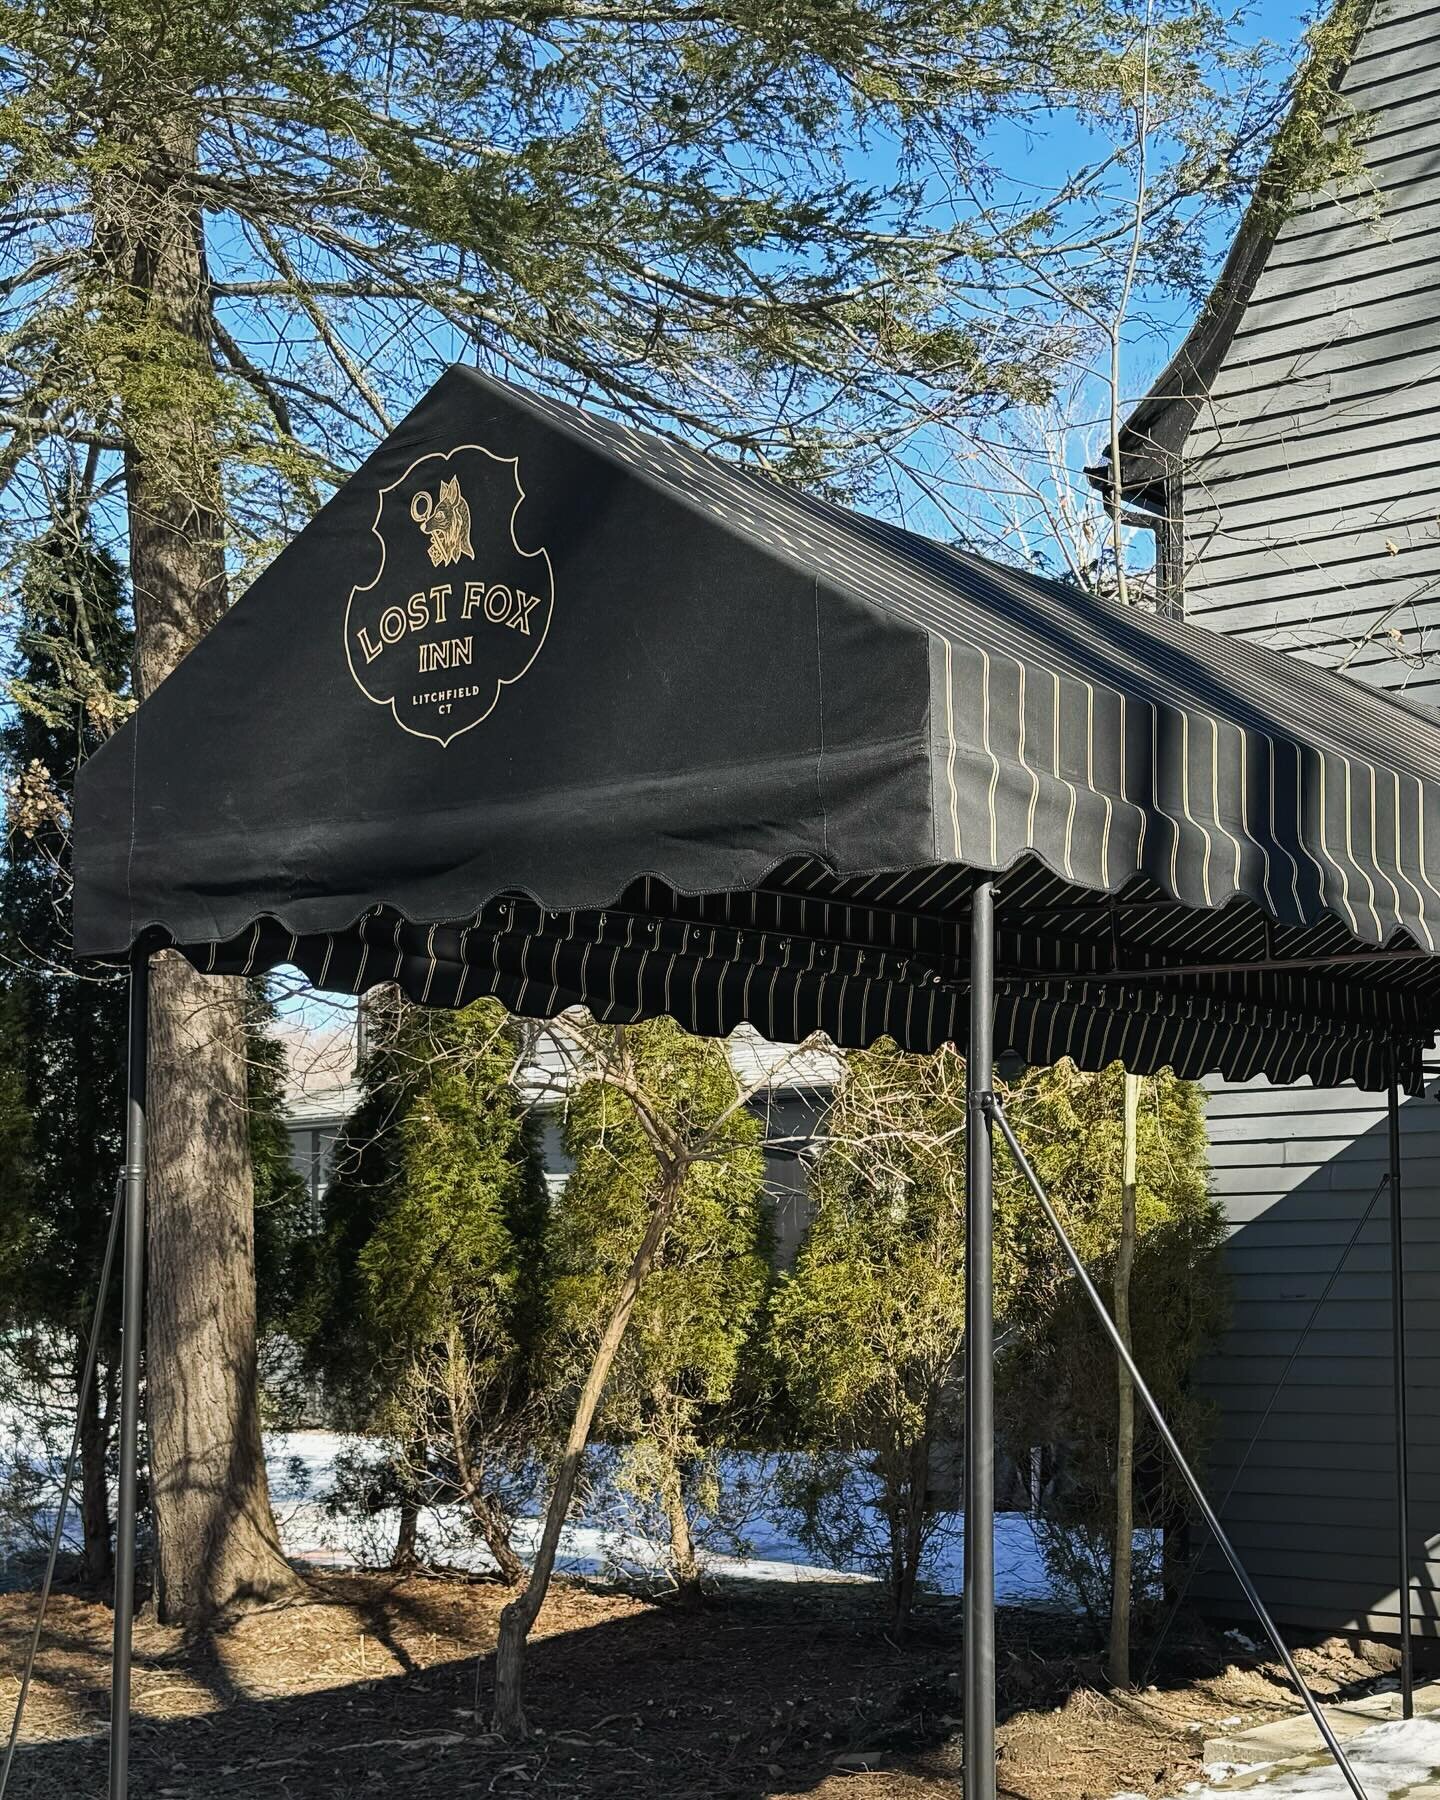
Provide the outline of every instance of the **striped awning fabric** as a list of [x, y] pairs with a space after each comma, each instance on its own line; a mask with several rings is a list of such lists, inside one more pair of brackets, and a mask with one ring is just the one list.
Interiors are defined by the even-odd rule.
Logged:
[[916, 1050], [965, 1037], [969, 908], [976, 873], [1000, 871], [997, 1045], [1024, 1058], [1325, 1082], [1419, 1085], [1421, 1050], [1440, 1025], [1440, 720], [1324, 670], [960, 553], [705, 456], [453, 370], [85, 771], [77, 830], [77, 937], [82, 951], [118, 956], [140, 941], [171, 943], [215, 973], [295, 964], [319, 987], [356, 991], [389, 980], [431, 1005], [496, 994], [516, 1012], [543, 1017], [579, 1003], [612, 1020], [667, 1013], [698, 1032], [726, 1033], [743, 1020], [780, 1042], [824, 1031], [845, 1045], [887, 1034]]

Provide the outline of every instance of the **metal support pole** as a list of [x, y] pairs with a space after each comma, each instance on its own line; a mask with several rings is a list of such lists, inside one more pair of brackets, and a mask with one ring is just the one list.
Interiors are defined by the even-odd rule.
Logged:
[[1129, 1370], [1136, 1394], [1150, 1416], [1159, 1435], [1246, 1598], [1286, 1670], [1355, 1800], [1368, 1800], [1330, 1724], [1310, 1690], [1181, 1449], [1112, 1318], [1018, 1140], [998, 1098], [992, 1093], [986, 1097], [986, 1106], [1058, 1240], [1073, 1273], [1116, 1352]]
[[993, 1135], [987, 1103], [993, 1086], [994, 989], [994, 883], [982, 880], [974, 890], [971, 915], [970, 1010], [967, 1074], [965, 1366], [964, 1653], [964, 1800], [996, 1800], [995, 1734], [996, 1704], [994, 1550], [993, 1250]]
[[1408, 1397], [1407, 1393], [1402, 1164], [1398, 1075], [1392, 1051], [1388, 1096], [1390, 1236], [1392, 1303], [1391, 1331], [1395, 1446], [1397, 1560], [1400, 1638], [1402, 1715], [1406, 1720], [1414, 1717], [1411, 1598], [1409, 1556]]
[[109, 1800], [128, 1800], [128, 1779], [131, 1675], [138, 1498], [138, 1424], [145, 1260], [145, 1192], [149, 953], [136, 952], [131, 964], [124, 1183], [125, 1216], [122, 1264], [123, 1290], [118, 1493], [117, 1498], [109, 1778]]

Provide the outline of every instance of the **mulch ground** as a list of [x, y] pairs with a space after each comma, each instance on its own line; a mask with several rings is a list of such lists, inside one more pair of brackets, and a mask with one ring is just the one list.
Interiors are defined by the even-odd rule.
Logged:
[[[509, 1745], [486, 1734], [492, 1651], [503, 1592], [487, 1582], [350, 1574], [312, 1577], [305, 1602], [245, 1616], [194, 1643], [144, 1618], [137, 1627], [132, 1779], [136, 1795], [204, 1800], [347, 1800], [464, 1795], [571, 1800], [954, 1800], [960, 1768], [959, 1610], [948, 1606], [923, 1616], [903, 1646], [888, 1641], [863, 1590], [831, 1587], [729, 1590], [696, 1613], [575, 1584], [556, 1587], [531, 1647], [529, 1686], [533, 1738]], [[1010, 1800], [1107, 1800], [1118, 1792], [1171, 1796], [1199, 1777], [1202, 1737], [1295, 1710], [1280, 1670], [1222, 1635], [1192, 1630], [1171, 1646], [1144, 1692], [1106, 1694], [1093, 1651], [1069, 1622], [1016, 1611], [1001, 1616], [1000, 1785]], [[101, 1603], [62, 1593], [54, 1599], [8, 1800], [87, 1800], [104, 1795], [110, 1615]], [[1302, 1653], [1302, 1668], [1327, 1697], [1366, 1691], [1385, 1670], [1386, 1652], [1331, 1639]], [[0, 1597], [0, 1733], [8, 1729], [35, 1597], [20, 1592]]]

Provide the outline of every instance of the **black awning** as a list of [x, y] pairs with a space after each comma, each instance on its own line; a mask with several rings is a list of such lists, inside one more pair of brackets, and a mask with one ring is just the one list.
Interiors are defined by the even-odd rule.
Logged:
[[964, 1036], [965, 916], [975, 871], [1000, 871], [999, 1041], [1025, 1056], [1294, 1078], [1383, 1082], [1393, 1045], [1408, 1086], [1440, 1021], [1440, 727], [1420, 710], [1303, 663], [996, 566], [730, 466], [453, 368], [81, 775], [76, 836], [76, 936], [82, 954], [121, 956], [138, 943], [172, 943], [217, 972], [296, 962], [318, 986], [356, 991], [392, 978], [432, 1005], [497, 993], [515, 1010], [541, 1016], [580, 1002], [613, 1019], [665, 1011], [696, 1030], [726, 1032], [743, 1018], [782, 1041], [822, 1028], [849, 1044], [888, 1032], [915, 1049]]

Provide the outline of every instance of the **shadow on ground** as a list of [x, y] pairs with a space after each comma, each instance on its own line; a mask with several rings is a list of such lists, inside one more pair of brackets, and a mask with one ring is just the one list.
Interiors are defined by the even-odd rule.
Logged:
[[[313, 1602], [249, 1617], [197, 1645], [146, 1623], [137, 1646], [131, 1792], [148, 1800], [180, 1795], [189, 1800], [338, 1800], [460, 1795], [607, 1800], [905, 1800], [958, 1792], [960, 1630], [955, 1606], [925, 1614], [904, 1646], [888, 1642], [863, 1591], [833, 1587], [731, 1592], [696, 1613], [576, 1586], [558, 1591], [530, 1653], [533, 1740], [516, 1746], [486, 1736], [495, 1623], [504, 1595], [486, 1583], [349, 1576], [317, 1583]], [[1212, 1633], [1190, 1634], [1171, 1649], [1149, 1693], [1110, 1697], [1101, 1692], [1095, 1658], [1074, 1624], [1053, 1615], [1009, 1612], [1001, 1620], [1001, 1777], [1015, 1800], [1103, 1800], [1116, 1792], [1175, 1792], [1199, 1772], [1193, 1720], [1245, 1713], [1247, 1724], [1290, 1708], [1287, 1694], [1266, 1667], [1236, 1668], [1234, 1642]], [[107, 1615], [100, 1606], [63, 1596], [46, 1646], [38, 1704], [26, 1730], [51, 1738], [22, 1747], [7, 1800], [97, 1800], [106, 1792]], [[1312, 1653], [1312, 1669], [1332, 1694], [1365, 1691], [1379, 1670], [1343, 1645]], [[27, 1613], [12, 1595], [0, 1620], [0, 1695], [9, 1700]]]

